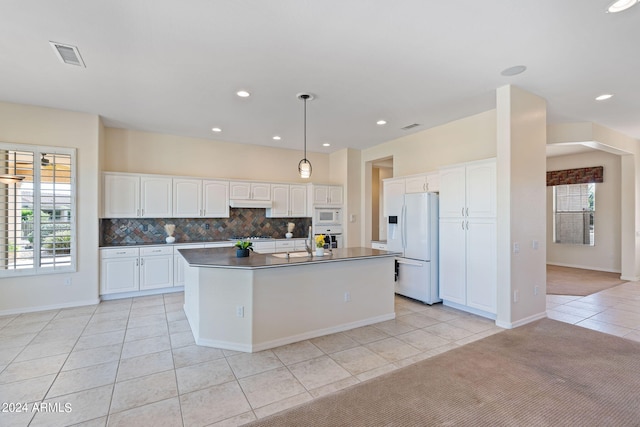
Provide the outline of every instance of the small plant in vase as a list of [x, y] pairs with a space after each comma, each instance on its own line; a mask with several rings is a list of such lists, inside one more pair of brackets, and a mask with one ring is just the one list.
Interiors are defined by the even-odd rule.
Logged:
[[248, 241], [237, 241], [234, 246], [237, 248], [236, 251], [236, 256], [239, 257], [248, 257], [250, 251], [253, 251], [252, 242]]
[[324, 254], [325, 236], [322, 234], [315, 236], [316, 250], [316, 256], [323, 256]]

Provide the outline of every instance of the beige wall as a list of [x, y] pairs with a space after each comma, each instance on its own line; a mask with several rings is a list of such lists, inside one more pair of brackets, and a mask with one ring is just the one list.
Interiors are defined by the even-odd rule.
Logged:
[[614, 272], [621, 272], [621, 203], [620, 194], [621, 161], [620, 156], [600, 151], [593, 151], [588, 153], [547, 158], [547, 171], [586, 167], [599, 166], [604, 166], [604, 182], [596, 185], [595, 246], [557, 244], [553, 242], [553, 187], [547, 187], [547, 263], [557, 265]]
[[[23, 312], [32, 310], [97, 303], [98, 299], [98, 242], [99, 132], [100, 125], [98, 116], [45, 108], [0, 102], [0, 140], [9, 143], [18, 143], [43, 146], [56, 146], [76, 149], [77, 173], [77, 272], [36, 276], [4, 278], [0, 280], [0, 313]], [[71, 286], [64, 286], [64, 280], [69, 277], [73, 280]]]
[[303, 155], [302, 151], [245, 144], [237, 144], [218, 141], [112, 128], [106, 128], [104, 171], [160, 174], [269, 181], [330, 183], [329, 156], [325, 154], [308, 152], [307, 156], [313, 167], [311, 180], [303, 180], [298, 175], [297, 165]]
[[343, 237], [345, 247], [349, 247], [360, 246], [361, 236], [361, 217], [360, 213], [361, 209], [360, 199], [361, 191], [361, 179], [360, 175], [361, 151], [353, 149], [344, 149], [330, 154], [330, 169], [331, 183], [343, 185], [344, 194], [343, 217]]

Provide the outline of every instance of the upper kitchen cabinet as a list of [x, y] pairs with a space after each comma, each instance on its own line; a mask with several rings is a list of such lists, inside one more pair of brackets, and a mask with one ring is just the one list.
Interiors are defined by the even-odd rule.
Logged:
[[313, 205], [320, 206], [343, 206], [343, 190], [342, 186], [323, 185], [319, 185], [311, 184], [312, 197], [312, 201]]
[[230, 182], [230, 200], [246, 200], [271, 201], [271, 184], [267, 183], [247, 182]]
[[440, 217], [454, 217], [491, 218], [496, 216], [496, 163], [494, 159], [486, 161], [473, 162], [461, 166], [442, 168], [440, 172]]
[[199, 217], [218, 218], [229, 217], [229, 184], [227, 181], [215, 180], [206, 180], [186, 178], [173, 178], [173, 213], [172, 217], [176, 218], [180, 217], [195, 218]]
[[423, 174], [412, 176], [407, 176], [405, 179], [405, 187], [406, 193], [434, 192], [439, 191], [439, 177], [438, 173], [429, 173], [427, 174]]
[[110, 173], [103, 173], [103, 187], [104, 207], [103, 218], [129, 218], [144, 217], [150, 218], [172, 217], [172, 179], [168, 177]]
[[282, 184], [271, 184], [272, 207], [266, 210], [266, 217], [304, 217], [308, 216], [306, 207], [307, 203], [307, 189], [306, 185]]

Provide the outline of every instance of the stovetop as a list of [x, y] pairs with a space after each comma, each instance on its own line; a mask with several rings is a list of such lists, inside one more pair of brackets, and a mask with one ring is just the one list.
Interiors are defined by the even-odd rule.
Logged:
[[228, 240], [273, 240], [274, 238], [270, 236], [233, 236]]

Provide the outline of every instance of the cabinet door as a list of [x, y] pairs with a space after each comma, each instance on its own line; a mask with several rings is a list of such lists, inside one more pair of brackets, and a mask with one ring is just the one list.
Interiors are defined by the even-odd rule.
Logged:
[[460, 217], [464, 216], [464, 210], [466, 201], [465, 196], [466, 181], [465, 167], [458, 167], [454, 168], [446, 168], [439, 171], [440, 178], [439, 211], [440, 218], [447, 217]]
[[211, 218], [229, 218], [229, 184], [227, 181], [211, 180], [204, 180], [202, 185], [203, 191], [203, 216]]
[[271, 184], [267, 183], [251, 183], [251, 200], [260, 200], [271, 201]]
[[439, 174], [437, 173], [431, 173], [426, 175], [426, 187], [428, 192], [439, 192], [440, 190], [440, 185]]
[[173, 217], [183, 217], [192, 218], [202, 216], [202, 180], [196, 179], [173, 179]]
[[496, 236], [496, 222], [492, 219], [469, 219], [467, 234], [467, 300], [466, 305], [478, 309], [495, 314], [497, 305], [497, 259]]
[[466, 304], [466, 250], [466, 222], [461, 218], [441, 218], [439, 224], [439, 293], [441, 299], [461, 304]]
[[137, 257], [104, 259], [101, 260], [101, 294], [110, 294], [115, 293], [137, 291], [139, 288], [139, 258]]
[[468, 165], [466, 169], [466, 204], [468, 208], [468, 216], [471, 218], [477, 218], [481, 217], [490, 218], [496, 216], [496, 166], [495, 161], [482, 162]]
[[173, 286], [173, 264], [174, 262], [173, 255], [164, 255], [160, 256], [140, 257], [140, 290], [160, 288], [170, 287]]
[[313, 186], [313, 203], [316, 204], [327, 204], [329, 195], [328, 192], [328, 187], [326, 186]]
[[164, 177], [148, 177], [144, 176], [140, 178], [141, 212], [140, 216], [149, 218], [167, 218], [172, 216], [172, 179]]
[[251, 183], [247, 182], [230, 182], [230, 199], [235, 200], [249, 200], [251, 197]]
[[140, 184], [139, 177], [130, 175], [116, 175], [106, 174], [103, 176], [104, 184], [104, 207], [103, 217], [107, 218], [134, 218], [139, 216]]
[[416, 177], [409, 177], [405, 179], [405, 189], [406, 193], [412, 193], [427, 192], [427, 181], [425, 176], [418, 176]]
[[386, 219], [391, 215], [399, 216], [401, 213], [401, 208], [403, 204], [403, 197], [405, 193], [405, 179], [394, 179], [392, 180], [385, 180], [383, 183], [383, 215]]
[[186, 260], [176, 251], [179, 249], [191, 249], [204, 248], [204, 245], [197, 245], [177, 245], [173, 247], [174, 252], [173, 257], [174, 264], [173, 267], [173, 286], [184, 286], [185, 282], [185, 278], [184, 276], [185, 270], [188, 266]]
[[290, 185], [289, 212], [291, 217], [306, 217], [308, 216], [306, 208], [307, 206], [307, 187], [304, 185]]
[[343, 203], [343, 190], [342, 186], [329, 186], [328, 189], [328, 202], [332, 205], [341, 206]]
[[274, 184], [271, 186], [272, 198], [272, 208], [267, 209], [268, 217], [288, 217], [290, 213], [290, 189], [289, 185], [283, 184]]

